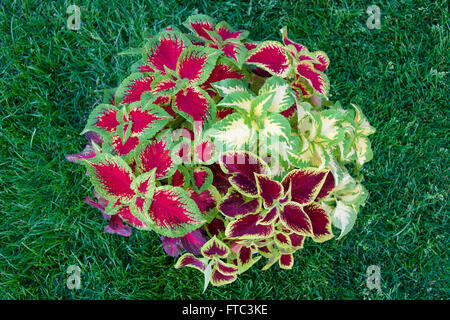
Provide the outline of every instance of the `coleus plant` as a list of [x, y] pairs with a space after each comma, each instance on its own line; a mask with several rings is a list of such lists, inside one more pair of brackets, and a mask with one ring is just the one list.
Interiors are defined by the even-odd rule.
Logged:
[[159, 234], [164, 252], [178, 258], [175, 268], [191, 267], [205, 273], [205, 287], [210, 283], [215, 286], [231, 283], [263, 257], [267, 260], [262, 269], [266, 270], [277, 262], [282, 269], [291, 269], [294, 264], [294, 252], [303, 248], [307, 239], [319, 243], [332, 239], [337, 231], [338, 240], [351, 230], [368, 194], [362, 183], [361, 167], [373, 157], [369, 137], [375, 131], [356, 104], [347, 109], [329, 100], [329, 81], [325, 73], [330, 64], [327, 55], [321, 51], [313, 51], [289, 38], [287, 28], [281, 29], [280, 41], [252, 41], [247, 31], [233, 29], [225, 22], [216, 23], [212, 17], [197, 15], [188, 18], [184, 24], [190, 32], [186, 33], [171, 25], [145, 41], [143, 48], [136, 50], [141, 56], [132, 67], [132, 73], [92, 111], [83, 133], [88, 141], [82, 153], [67, 155], [67, 160], [84, 165], [93, 187], [94, 201], [89, 195], [84, 202], [98, 209], [109, 222], [104, 231], [130, 237], [133, 228]]

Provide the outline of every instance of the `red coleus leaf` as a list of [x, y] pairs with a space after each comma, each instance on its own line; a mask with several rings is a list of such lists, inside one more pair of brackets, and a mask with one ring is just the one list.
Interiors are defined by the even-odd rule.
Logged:
[[165, 31], [160, 33], [160, 34], [157, 38], [153, 38], [147, 52], [148, 59], [147, 60], [149, 66], [160, 71], [165, 74], [167, 68], [175, 71], [178, 59], [182, 51], [186, 47], [184, 41], [181, 36], [177, 32], [171, 31]]
[[114, 132], [119, 124], [117, 117], [118, 110], [115, 106], [107, 104], [101, 104], [92, 111], [90, 115], [86, 126], [82, 133], [85, 133], [89, 131], [93, 131], [101, 134], [110, 133]]
[[[158, 79], [158, 80], [155, 84], [153, 89], [153, 93], [156, 94], [166, 91], [170, 91], [170, 90], [175, 88], [176, 84], [175, 80], [169, 79]], [[168, 103], [167, 102], [167, 97], [163, 96], [161, 96], [156, 99], [161, 99], [159, 100], [154, 102], [154, 104]]]
[[134, 216], [131, 211], [129, 207], [130, 206], [124, 206], [118, 211], [117, 215], [121, 217], [120, 218], [127, 223], [138, 229], [143, 229], [147, 228], [147, 227], [144, 222], [143, 222]]
[[204, 257], [212, 259], [213, 258], [225, 258], [229, 255], [230, 251], [229, 247], [221, 241], [214, 236], [201, 248], [201, 252]]
[[199, 167], [195, 168], [192, 174], [192, 179], [194, 190], [199, 193], [200, 193], [204, 191], [209, 188], [212, 182], [213, 176], [213, 175], [210, 169], [206, 167]]
[[244, 32], [242, 31], [233, 31], [228, 28], [224, 25], [220, 25], [222, 26], [217, 26], [216, 31], [218, 35], [223, 39], [221, 40], [234, 39], [239, 39], [240, 35]]
[[208, 93], [213, 93], [213, 90], [211, 84], [220, 81], [227, 79], [233, 78], [234, 79], [242, 79], [244, 75], [237, 70], [236, 70], [232, 67], [224, 63], [218, 63], [211, 72], [211, 73], [208, 78], [201, 86], [203, 89], [208, 91]]
[[261, 218], [259, 214], [248, 214], [233, 221], [228, 224], [226, 228], [225, 235], [230, 238], [251, 239], [268, 238], [273, 232], [273, 225], [262, 225], [257, 223]]
[[314, 242], [323, 242], [328, 240], [334, 237], [331, 227], [331, 218], [326, 213], [323, 208], [316, 204], [312, 204], [304, 207], [303, 209], [310, 219], [312, 225], [313, 237]]
[[150, 226], [157, 232], [163, 235], [171, 237], [178, 237], [183, 236], [191, 231], [200, 227], [204, 221], [204, 218], [195, 203], [184, 190], [178, 187], [166, 186], [163, 186], [156, 188], [151, 205], [146, 216], [151, 222]]
[[267, 174], [268, 172], [267, 164], [257, 156], [247, 152], [230, 152], [222, 155], [220, 159], [220, 165], [225, 173], [232, 175], [229, 179], [230, 183], [238, 189], [243, 194], [254, 197], [257, 196], [257, 188], [255, 174]]
[[148, 65], [144, 64], [139, 66], [139, 72], [144, 73], [148, 72], [149, 73], [153, 73], [156, 71]]
[[209, 140], [205, 141], [203, 141], [198, 144], [194, 147], [194, 159], [198, 160], [199, 162], [204, 163], [210, 162], [213, 158], [213, 154], [215, 146], [213, 142]]
[[289, 57], [286, 52], [284, 48], [280, 43], [273, 41], [266, 41], [261, 43], [258, 47], [250, 52], [246, 61], [248, 63], [256, 66], [268, 72], [273, 75], [277, 75], [281, 77], [287, 76], [290, 70], [290, 62]]
[[199, 37], [207, 41], [212, 40], [208, 32], [209, 31], [214, 31], [214, 20], [209, 17], [205, 15], [196, 15], [189, 17], [187, 21], [183, 23], [185, 24], [184, 25], [192, 31]]
[[329, 82], [327, 76], [321, 72], [316, 70], [311, 62], [306, 61], [302, 61], [297, 64], [296, 72], [299, 75], [308, 81], [308, 82], [314, 89], [319, 95], [326, 95], [328, 92]]
[[206, 268], [206, 264], [200, 259], [189, 253], [186, 253], [178, 259], [177, 263], [175, 264], [175, 268], [187, 267], [191, 267], [199, 270], [203, 272]]
[[315, 59], [320, 62], [319, 63], [315, 63], [313, 64], [315, 69], [322, 72], [326, 70], [329, 66], [330, 61], [327, 55], [323, 52], [318, 51], [320, 52], [314, 52]]
[[169, 175], [175, 171], [175, 165], [173, 160], [170, 154], [171, 151], [167, 143], [163, 138], [159, 140], [155, 139], [146, 145], [144, 144], [142, 149], [139, 151], [138, 160], [138, 166], [142, 172], [147, 172], [156, 169], [156, 178], [159, 179], [167, 178]]
[[201, 48], [193, 47], [195, 48], [190, 48], [183, 51], [178, 62], [177, 67], [178, 75], [179, 79], [187, 79], [190, 84], [201, 84], [205, 82], [208, 78], [213, 68], [218, 57], [220, 51], [215, 50], [207, 48]]
[[128, 121], [130, 121], [132, 125], [131, 130], [131, 136], [140, 136], [145, 134], [145, 138], [147, 137], [151, 137], [159, 131], [168, 121], [171, 117], [167, 114], [161, 109], [157, 107], [153, 107], [150, 109], [144, 109], [139, 106], [133, 106], [128, 112]]
[[230, 40], [225, 42], [224, 42], [222, 46], [222, 51], [225, 56], [234, 60], [236, 64], [241, 67], [245, 60], [247, 52], [247, 50], [243, 44], [238, 40]]
[[266, 175], [262, 175], [255, 173], [257, 185], [258, 195], [263, 199], [263, 203], [265, 208], [269, 208], [280, 199], [284, 192], [283, 186], [277, 181], [271, 179]]
[[280, 219], [283, 225], [290, 230], [298, 234], [306, 236], [313, 236], [312, 224], [308, 215], [304, 212], [302, 207], [298, 203], [292, 202], [287, 202], [283, 207], [280, 213]]
[[[124, 80], [124, 84], [120, 85], [126, 87], [122, 90], [124, 90], [123, 96], [120, 100], [122, 104], [131, 103], [135, 102], [140, 101], [142, 94], [146, 91], [151, 91], [151, 85], [154, 79], [154, 76], [144, 77], [138, 73], [139, 78], [133, 74]], [[117, 97], [116, 100], [117, 102]]]
[[129, 201], [134, 197], [135, 193], [130, 187], [134, 177], [131, 168], [119, 157], [104, 153], [101, 153], [94, 158], [86, 160], [88, 173], [97, 192], [106, 199], [111, 200], [121, 199], [125, 202]]
[[224, 215], [232, 218], [248, 214], [255, 213], [260, 209], [260, 204], [258, 199], [254, 199], [250, 200], [245, 199], [243, 195], [236, 191], [232, 189], [223, 197], [218, 207], [218, 208]]
[[114, 151], [116, 151], [119, 156], [130, 154], [129, 153], [132, 151], [136, 149], [136, 148], [139, 144], [139, 138], [135, 137], [130, 137], [126, 140], [125, 144], [122, 139], [119, 135], [115, 135], [111, 137], [111, 143], [113, 147]]
[[327, 175], [328, 171], [320, 169], [308, 168], [310, 169], [299, 169], [293, 170], [286, 175], [283, 180], [282, 183], [284, 190], [289, 190], [291, 187], [291, 200], [298, 203], [303, 205], [308, 204], [315, 200], [323, 185]]
[[300, 52], [306, 50], [307, 52], [307, 48], [304, 46], [289, 39], [288, 36], [287, 31], [287, 27], [285, 27], [280, 30], [280, 31], [282, 35], [282, 40], [283, 42], [286, 46], [291, 45], [295, 48], [295, 52], [292, 52], [293, 56], [297, 56], [295, 55]]
[[212, 105], [210, 101], [206, 92], [199, 88], [195, 87], [188, 87], [183, 90], [181, 90], [176, 93], [173, 106], [175, 110], [178, 110], [182, 115], [195, 122], [198, 122], [202, 124], [212, 115], [211, 110]]

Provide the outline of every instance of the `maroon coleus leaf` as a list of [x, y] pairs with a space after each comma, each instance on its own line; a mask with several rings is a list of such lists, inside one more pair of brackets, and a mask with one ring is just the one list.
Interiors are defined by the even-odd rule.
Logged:
[[282, 183], [284, 190], [289, 190], [291, 187], [291, 200], [298, 203], [302, 205], [308, 204], [315, 200], [321, 189], [324, 183], [327, 176], [328, 170], [310, 168], [308, 169], [299, 169], [293, 170], [286, 175], [283, 180]]
[[312, 238], [316, 242], [323, 242], [328, 240], [334, 237], [331, 227], [331, 219], [324, 209], [317, 204], [312, 204], [304, 207], [303, 210], [308, 216], [311, 222], [313, 234]]
[[258, 222], [261, 218], [259, 214], [247, 214], [229, 223], [226, 228], [225, 235], [230, 238], [251, 239], [267, 238], [272, 234], [274, 230], [272, 225], [266, 225], [258, 224]]
[[92, 144], [93, 143], [94, 143], [101, 146], [101, 145], [103, 142], [103, 138], [99, 133], [92, 131], [88, 131], [85, 133], [85, 137], [88, 142]]
[[200, 255], [202, 246], [207, 242], [207, 240], [200, 230], [195, 230], [191, 232], [182, 237], [181, 242], [183, 246], [183, 247], [186, 251], [196, 255]]
[[117, 234], [125, 237], [129, 237], [132, 233], [132, 230], [130, 226], [128, 226], [124, 225], [122, 221], [118, 215], [113, 215], [110, 220], [107, 226], [104, 227], [104, 231], [111, 234]]
[[192, 189], [188, 189], [187, 191], [191, 198], [195, 202], [201, 213], [205, 216], [209, 213], [208, 212], [216, 207], [216, 200], [211, 190], [206, 190], [200, 193], [196, 192]]
[[138, 154], [138, 165], [139, 169], [143, 172], [148, 172], [156, 168], [156, 179], [161, 179], [166, 178], [175, 171], [176, 167], [174, 161], [171, 156], [171, 150], [166, 140], [162, 139], [155, 139], [142, 147]]
[[172, 238], [164, 236], [161, 236], [160, 239], [162, 243], [162, 246], [165, 252], [169, 255], [174, 257], [178, 257], [181, 253], [182, 249], [181, 238]]
[[237, 275], [235, 274], [225, 274], [220, 271], [219, 270], [217, 266], [213, 268], [211, 275], [211, 284], [215, 286], [221, 286], [233, 282], [237, 279]]
[[80, 164], [84, 164], [84, 159], [89, 159], [95, 157], [96, 155], [95, 151], [91, 144], [87, 144], [83, 150], [79, 153], [66, 155], [65, 157], [67, 161], [74, 163]]
[[291, 233], [287, 236], [290, 238], [290, 242], [293, 247], [298, 248], [302, 248], [304, 244], [305, 237], [301, 235], [299, 235], [295, 233]]
[[284, 189], [281, 183], [277, 181], [273, 180], [266, 175], [256, 174], [255, 175], [257, 184], [258, 194], [263, 200], [264, 207], [268, 209], [272, 207], [281, 198], [284, 193]]
[[292, 253], [285, 253], [287, 254], [282, 254], [279, 259], [279, 262], [280, 268], [285, 269], [292, 269], [294, 262], [294, 257]]
[[288, 202], [282, 207], [280, 214], [280, 220], [285, 227], [300, 235], [309, 236], [313, 236], [313, 231], [311, 221], [308, 215], [304, 211], [302, 206], [297, 203], [293, 202]]
[[274, 239], [277, 246], [283, 248], [287, 248], [291, 247], [291, 244], [289, 236], [282, 232], [277, 232], [275, 235]]
[[212, 183], [214, 187], [216, 187], [219, 192], [224, 194], [228, 192], [227, 191], [231, 186], [231, 185], [228, 180], [229, 175], [224, 172], [221, 167], [218, 163], [214, 163], [209, 167], [213, 173], [213, 181]]
[[150, 222], [150, 227], [160, 234], [171, 237], [180, 237], [200, 227], [205, 221], [203, 216], [196, 204], [182, 188], [169, 186], [156, 187], [151, 204], [146, 217]]
[[234, 110], [231, 108], [222, 108], [217, 110], [216, 117], [217, 121], [220, 120], [224, 119], [227, 116], [233, 113]]
[[282, 44], [274, 41], [266, 41], [258, 45], [258, 47], [249, 52], [246, 63], [256, 66], [268, 72], [273, 75], [276, 75], [282, 77], [286, 77], [291, 69], [291, 61]]
[[190, 253], [186, 253], [178, 259], [177, 263], [175, 264], [175, 268], [190, 267], [197, 269], [203, 272], [205, 270], [206, 266], [205, 262], [201, 259], [196, 257]]
[[225, 258], [230, 254], [230, 250], [228, 246], [214, 236], [201, 248], [201, 252], [204, 257], [212, 259], [215, 258]]
[[244, 215], [249, 214], [256, 213], [260, 208], [260, 203], [259, 199], [245, 199], [243, 195], [236, 191], [237, 190], [230, 189], [228, 193], [224, 196], [218, 206], [218, 209], [226, 216], [233, 218]]
[[206, 227], [208, 231], [211, 236], [218, 236], [219, 234], [220, 233], [225, 231], [225, 224], [223, 220], [218, 218], [214, 218], [210, 223], [206, 225]]
[[276, 207], [278, 206], [275, 206], [269, 209], [265, 212], [261, 214], [261, 218], [258, 224], [262, 224], [266, 225], [268, 224], [272, 224], [279, 215], [279, 209]]
[[166, 72], [166, 68], [175, 71], [176, 69], [178, 59], [181, 53], [186, 46], [185, 41], [180, 34], [174, 31], [163, 31], [157, 37], [152, 39], [149, 47], [146, 53], [148, 58], [147, 61], [150, 67], [160, 71], [164, 75]]
[[258, 192], [256, 182], [255, 174], [268, 174], [268, 169], [267, 164], [257, 156], [247, 152], [230, 152], [223, 154], [220, 158], [220, 164], [223, 170], [226, 174], [233, 175], [229, 178], [229, 182], [240, 192], [245, 195], [252, 197], [256, 197]]
[[109, 200], [115, 200], [119, 199], [124, 202], [128, 202], [134, 197], [135, 193], [130, 187], [134, 177], [132, 170], [120, 157], [104, 153], [101, 153], [94, 158], [86, 160], [88, 173], [96, 190], [100, 195]]
[[170, 185], [177, 187], [183, 187], [185, 183], [185, 178], [183, 174], [182, 174], [180, 170], [176, 170], [173, 175], [171, 181]]
[[233, 275], [238, 273], [238, 267], [235, 265], [230, 263], [226, 263], [222, 261], [218, 260], [220, 261], [217, 261], [216, 266], [217, 270], [221, 273], [225, 275]]
[[161, 236], [162, 245], [164, 250], [168, 255], [176, 257], [180, 255], [181, 251], [183, 249], [192, 254], [197, 255], [201, 254], [201, 247], [206, 243], [206, 239], [199, 230], [195, 230], [182, 237], [172, 238], [164, 236]]
[[330, 172], [328, 172], [327, 176], [321, 189], [318, 195], [317, 194], [317, 199], [320, 199], [325, 198], [332, 192], [335, 187], [335, 182], [333, 174]]
[[288, 119], [289, 119], [293, 116], [297, 110], [297, 106], [295, 102], [294, 103], [292, 106], [285, 110], [280, 113], [281, 114]]

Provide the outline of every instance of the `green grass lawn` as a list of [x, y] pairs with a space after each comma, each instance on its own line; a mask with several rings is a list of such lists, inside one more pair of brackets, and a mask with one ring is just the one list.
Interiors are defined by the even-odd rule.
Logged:
[[[247, 1], [122, 1], [77, 1], [72, 2], [16, 1], [0, 1], [0, 299], [7, 299], [368, 299], [449, 299], [449, 164], [450, 123], [449, 118], [449, 26], [447, 1], [298, 1], [257, 0]], [[287, 24], [291, 37], [313, 50], [322, 49], [330, 58], [331, 100], [358, 103], [377, 132], [371, 137], [375, 158], [364, 167], [365, 184], [371, 195], [360, 213], [354, 229], [345, 238], [318, 244], [308, 241], [304, 249], [296, 253], [296, 264], [291, 271], [281, 270], [276, 266], [265, 272], [260, 271], [263, 261], [226, 287], [211, 287], [202, 295], [203, 279], [200, 272], [188, 268], [177, 270], [173, 268], [176, 259], [165, 255], [157, 234], [135, 231], [129, 239], [103, 232], [104, 220], [97, 210], [82, 203], [91, 186], [82, 167], [65, 161], [64, 155], [80, 151], [86, 142], [80, 133], [92, 108], [102, 100], [104, 89], [115, 87], [127, 76], [133, 57], [117, 55], [125, 49], [139, 47], [145, 37], [170, 24], [179, 25], [190, 15], [199, 12], [225, 20], [237, 28], [247, 29], [254, 40], [280, 39], [279, 29]], [[73, 31], [66, 28], [66, 8], [71, 4], [81, 5], [81, 30]], [[381, 268], [381, 293], [366, 287], [366, 268], [374, 264]], [[81, 266], [81, 290], [70, 290], [66, 288], [67, 267], [71, 265]], [[373, 3], [381, 8], [381, 29], [368, 30], [366, 8]]]

